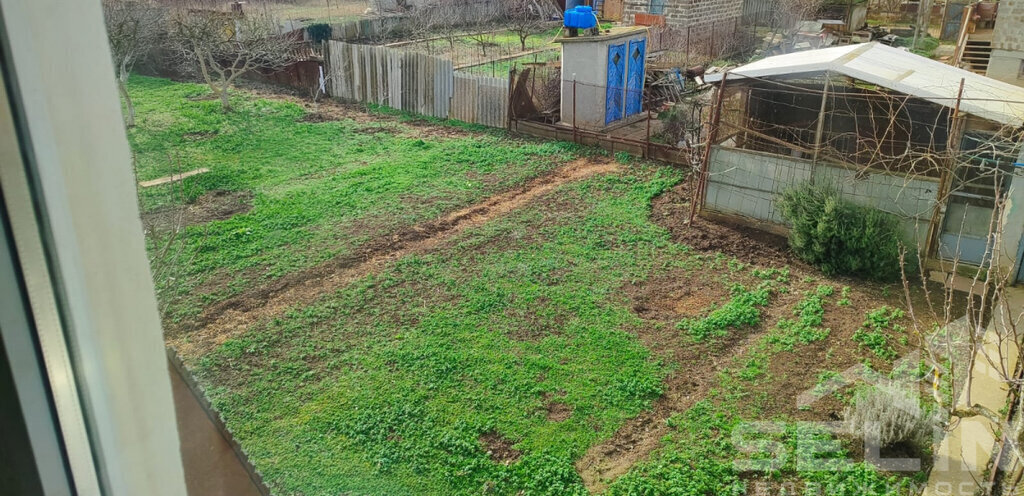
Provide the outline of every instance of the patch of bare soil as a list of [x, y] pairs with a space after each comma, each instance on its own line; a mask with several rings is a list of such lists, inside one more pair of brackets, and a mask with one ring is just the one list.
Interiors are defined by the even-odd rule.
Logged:
[[361, 277], [379, 271], [386, 263], [410, 254], [427, 252], [438, 244], [469, 227], [479, 225], [522, 206], [566, 183], [618, 170], [618, 164], [609, 159], [597, 157], [579, 159], [512, 190], [491, 197], [480, 203], [449, 214], [437, 220], [411, 227], [391, 236], [370, 241], [355, 253], [339, 257], [319, 266], [287, 275], [205, 309], [194, 327], [170, 331], [167, 341], [186, 357], [201, 356], [229, 338], [241, 332], [255, 322], [278, 315], [297, 303], [307, 303], [344, 286]]
[[219, 220], [224, 220], [239, 214], [247, 212], [252, 208], [251, 201], [254, 195], [248, 191], [211, 190], [204, 194], [191, 203], [183, 207], [164, 208], [144, 214], [141, 219], [146, 230], [164, 231], [192, 225], [197, 225]]
[[[814, 399], [811, 404], [801, 409], [798, 400], [801, 394], [810, 393], [818, 382], [818, 374], [826, 370], [842, 374], [848, 381], [857, 378], [867, 356], [874, 370], [887, 371], [892, 367], [891, 363], [876, 357], [867, 349], [859, 347], [851, 337], [866, 321], [865, 311], [885, 306], [904, 308], [903, 294], [886, 296], [881, 288], [863, 285], [848, 296], [850, 304], [841, 306], [834, 303], [842, 298], [839, 294], [841, 286], [832, 281], [823, 280], [793, 291], [798, 297], [820, 283], [832, 285], [837, 291], [826, 303], [822, 327], [830, 330], [828, 337], [822, 341], [794, 346], [794, 350], [775, 353], [768, 365], [768, 375], [773, 379], [768, 383], [758, 384], [752, 390], [767, 393], [765, 410], [768, 415], [784, 415], [798, 420], [819, 421], [840, 419], [846, 405], [832, 394], [806, 396], [805, 399]], [[901, 357], [914, 349], [917, 340], [908, 329], [907, 344], [902, 344], [897, 336], [889, 342]], [[777, 316], [791, 318], [791, 305], [781, 309], [783, 314]], [[910, 317], [904, 317], [899, 323], [910, 328]]]
[[521, 452], [513, 447], [514, 443], [505, 438], [495, 431], [490, 431], [483, 434], [479, 437], [479, 441], [483, 446], [494, 463], [499, 463], [507, 465], [512, 463], [519, 459]]
[[789, 250], [785, 238], [749, 227], [714, 222], [697, 216], [692, 224], [689, 223], [690, 202], [690, 185], [688, 181], [684, 181], [653, 200], [651, 217], [653, 222], [669, 230], [674, 241], [703, 252], [721, 252], [747, 263], [754, 263], [766, 267], [802, 264]]
[[[628, 421], [616, 431], [609, 440], [591, 447], [575, 465], [588, 490], [597, 493], [602, 492], [609, 483], [628, 472], [633, 465], [648, 458], [652, 452], [660, 446], [661, 439], [670, 432], [666, 421], [673, 415], [684, 412], [705, 396], [715, 383], [717, 371], [729, 364], [732, 358], [742, 353], [761, 337], [755, 330], [739, 334], [726, 342], [719, 343], [713, 348], [700, 345], [684, 343], [677, 335], [677, 339], [666, 339], [666, 334], [679, 334], [648, 328], [639, 330], [641, 338], [650, 349], [660, 350], [662, 354], [673, 355], [682, 367], [665, 379], [663, 395], [657, 399], [649, 410]], [[655, 346], [667, 346], [671, 348], [652, 348]]]
[[[797, 397], [815, 387], [820, 371], [829, 370], [841, 373], [862, 363], [865, 353], [851, 339], [865, 319], [865, 311], [885, 305], [904, 307], [901, 289], [889, 288], [894, 294], [886, 293], [882, 285], [825, 278], [817, 271], [796, 259], [789, 251], [783, 238], [748, 228], [725, 225], [699, 218], [691, 225], [687, 223], [689, 211], [688, 185], [684, 183], [655, 199], [652, 212], [653, 221], [667, 228], [675, 241], [701, 251], [720, 252], [759, 266], [789, 266], [791, 292], [774, 294], [771, 305], [764, 310], [761, 328], [744, 331], [711, 346], [690, 343], [673, 327], [681, 318], [701, 316], [711, 305], [728, 299], [727, 286], [710, 275], [691, 275], [681, 271], [622, 287], [635, 313], [647, 322], [635, 330], [647, 348], [655, 351], [665, 360], [679, 365], [681, 369], [665, 379], [663, 396], [656, 400], [650, 410], [625, 423], [608, 441], [594, 446], [577, 462], [576, 467], [590, 492], [601, 492], [612, 482], [659, 447], [661, 438], [670, 432], [665, 421], [674, 414], [684, 412], [705, 395], [717, 381], [717, 372], [744, 354], [783, 318], [791, 318], [794, 305], [819, 284], [830, 284], [836, 292], [827, 305], [823, 326], [831, 329], [831, 335], [824, 341], [798, 346], [793, 350], [775, 353], [769, 361], [769, 380], [752, 387], [751, 397], [766, 398], [765, 419], [783, 415], [802, 420], [840, 420], [845, 403], [833, 395], [824, 395], [808, 408], [800, 409]], [[848, 282], [858, 288], [849, 295], [850, 305], [838, 306], [840, 289]], [[913, 346], [913, 336], [909, 346], [893, 341], [893, 346], [902, 355]], [[892, 366], [878, 359], [872, 359], [875, 370], [885, 370]]]
[[632, 302], [632, 309], [639, 317], [650, 320], [673, 321], [683, 318], [699, 316], [705, 309], [728, 298], [729, 292], [726, 286], [717, 281], [688, 277], [676, 274], [657, 277], [647, 281], [627, 284], [624, 289]]
[[546, 420], [554, 422], [561, 422], [568, 419], [572, 415], [573, 409], [572, 407], [564, 403], [555, 401], [549, 403], [545, 406], [546, 412]]

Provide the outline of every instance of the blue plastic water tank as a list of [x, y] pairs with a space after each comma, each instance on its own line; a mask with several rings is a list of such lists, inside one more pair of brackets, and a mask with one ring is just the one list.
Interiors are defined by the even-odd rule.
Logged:
[[577, 6], [572, 9], [566, 11], [564, 17], [564, 26], [568, 28], [587, 29], [595, 27], [597, 21], [595, 16], [591, 7], [587, 6]]

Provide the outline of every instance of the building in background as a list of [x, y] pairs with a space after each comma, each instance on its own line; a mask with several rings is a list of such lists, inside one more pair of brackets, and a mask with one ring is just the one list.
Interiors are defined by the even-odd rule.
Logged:
[[640, 25], [663, 25], [674, 28], [689, 28], [692, 36], [700, 36], [709, 35], [713, 32], [718, 35], [724, 35], [723, 30], [732, 31], [739, 22], [743, 8], [743, 0], [625, 0], [623, 18], [625, 22]]
[[998, 12], [993, 30], [991, 43], [992, 49], [986, 74], [989, 77], [1020, 86], [1024, 86], [1024, 0], [1001, 0], [998, 4]]

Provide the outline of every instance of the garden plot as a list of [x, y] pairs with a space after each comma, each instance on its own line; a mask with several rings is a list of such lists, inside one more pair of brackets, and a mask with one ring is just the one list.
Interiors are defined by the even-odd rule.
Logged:
[[[548, 52], [558, 54], [559, 45], [551, 42], [562, 28], [554, 27], [541, 32], [530, 35], [526, 40], [525, 50], [517, 34], [507, 30], [485, 30], [467, 34], [433, 37], [425, 41], [400, 43], [394, 48], [422, 53], [451, 60], [456, 69], [466, 69], [479, 65], [489, 65], [493, 62], [497, 63], [510, 58], [516, 58], [537, 53], [549, 58]], [[507, 67], [503, 74], [498, 74], [499, 77], [508, 74]]]
[[[920, 474], [887, 474], [859, 461], [856, 441], [840, 436], [831, 457], [848, 451], [855, 464], [844, 472], [810, 472], [791, 459], [773, 471], [737, 472], [732, 461], [748, 456], [732, 445], [733, 433], [749, 420], [782, 420], [784, 428], [768, 438], [794, 450], [800, 437], [831, 438], [798, 420], [835, 420], [854, 388], [828, 386], [834, 378], [865, 367], [886, 375], [914, 343], [898, 307], [900, 287], [829, 278], [790, 259], [779, 241], [704, 223], [688, 228], [681, 223], [688, 209], [685, 177], [679, 169], [564, 145], [517, 140], [493, 133], [332, 106], [313, 122], [299, 105], [238, 95], [235, 115], [205, 110], [201, 87], [140, 78], [133, 82], [141, 120], [130, 136], [140, 158], [140, 179], [166, 176], [175, 156], [189, 169], [205, 166], [212, 170], [180, 184], [190, 202], [218, 190], [252, 191], [251, 210], [224, 219], [212, 215], [190, 228], [190, 258], [213, 268], [183, 272], [187, 290], [208, 296], [161, 295], [180, 309], [168, 314], [168, 344], [176, 347], [274, 494], [659, 494], [671, 489], [683, 495], [729, 494], [761, 484], [913, 484]], [[168, 191], [141, 193], [148, 212], [159, 212], [174, 197]], [[807, 405], [795, 402], [806, 391], [822, 393]], [[238, 285], [222, 293], [215, 287], [233, 281]], [[206, 133], [203, 139], [185, 140], [185, 133]], [[311, 235], [290, 239], [293, 228]]]
[[528, 67], [540, 65], [556, 65], [560, 63], [561, 55], [558, 50], [535, 52], [534, 53], [509, 59], [489, 62], [462, 69], [462, 71], [474, 74], [485, 75], [495, 77], [507, 77], [510, 71], [513, 67], [520, 71]]

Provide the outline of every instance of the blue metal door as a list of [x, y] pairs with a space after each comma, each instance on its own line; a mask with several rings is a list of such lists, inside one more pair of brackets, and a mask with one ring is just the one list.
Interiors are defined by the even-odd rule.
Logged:
[[641, 112], [645, 69], [645, 39], [631, 40], [629, 43], [629, 56], [627, 69], [628, 73], [626, 95], [626, 116], [630, 116]]
[[626, 50], [626, 44], [609, 45], [607, 73], [605, 123], [606, 124], [622, 119], [623, 115], [623, 94], [625, 82]]

